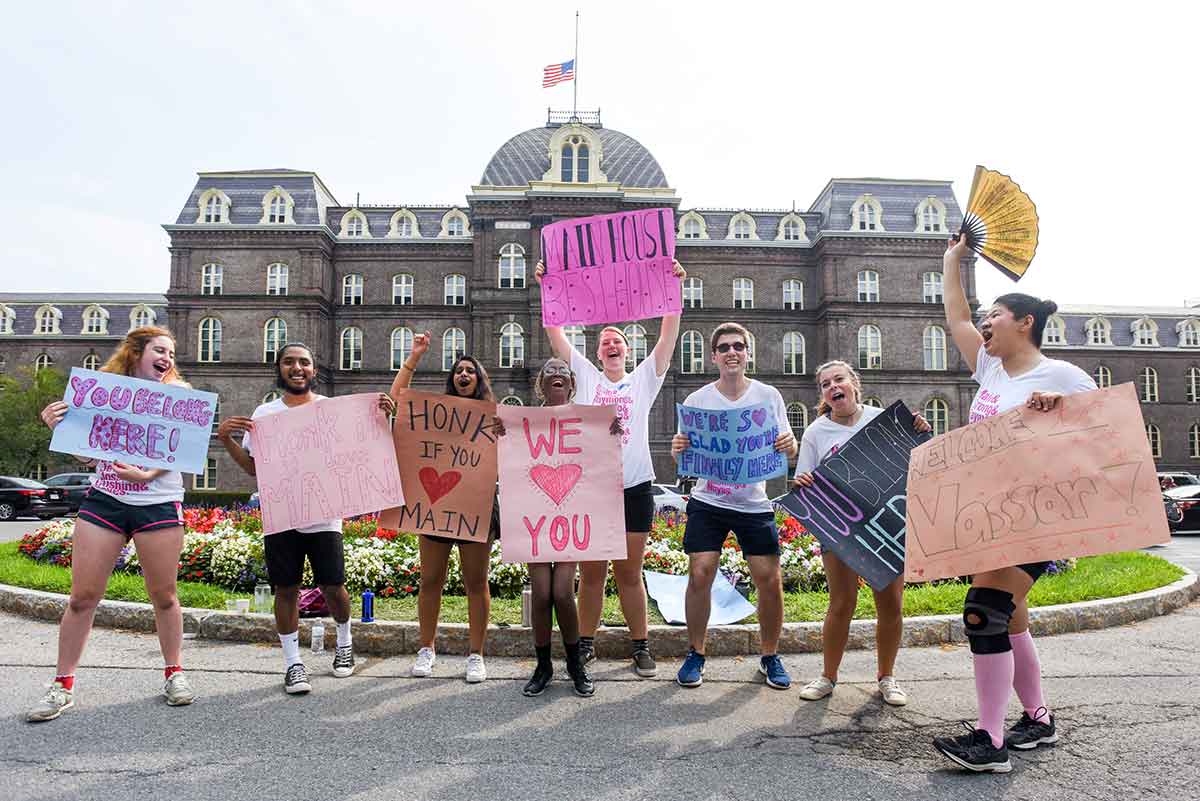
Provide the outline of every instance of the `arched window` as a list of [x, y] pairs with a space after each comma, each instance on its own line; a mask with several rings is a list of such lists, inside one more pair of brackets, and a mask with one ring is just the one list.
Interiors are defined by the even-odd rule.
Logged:
[[728, 231], [726, 238], [734, 240], [752, 240], [758, 238], [756, 230], [756, 222], [752, 216], [744, 212], [739, 212], [730, 219]]
[[196, 220], [197, 224], [228, 223], [231, 203], [227, 195], [219, 189], [211, 188], [202, 192], [198, 199], [198, 216]]
[[927, 272], [923, 274], [923, 302], [940, 304], [943, 302], [944, 294], [943, 274], [939, 272]]
[[792, 402], [787, 404], [786, 409], [787, 417], [794, 436], [799, 440], [802, 436], [808, 424], [808, 412], [807, 408], [804, 404], [797, 402]]
[[1098, 365], [1094, 373], [1094, 379], [1097, 387], [1101, 389], [1111, 387], [1112, 383], [1112, 374], [1110, 369], [1103, 365]]
[[803, 285], [801, 281], [794, 279], [788, 279], [783, 282], [782, 290], [783, 306], [784, 310], [803, 310]]
[[91, 305], [84, 310], [83, 317], [83, 327], [81, 333], [85, 335], [105, 335], [109, 332], [107, 327], [109, 315], [105, 309], [96, 305]]
[[213, 263], [203, 265], [202, 270], [201, 295], [221, 295], [223, 292], [223, 269], [221, 265]]
[[852, 206], [851, 213], [851, 230], [864, 231], [885, 231], [882, 221], [882, 207], [878, 200], [869, 194], [864, 194], [857, 199]]
[[53, 365], [53, 361], [49, 355], [45, 353], [42, 353], [35, 358], [34, 367], [36, 372], [37, 371], [48, 369]]
[[466, 280], [464, 275], [458, 274], [450, 274], [445, 277], [444, 282], [444, 299], [445, 305], [465, 305], [466, 287]]
[[199, 350], [198, 357], [199, 362], [221, 362], [222, 333], [222, 322], [215, 318], [204, 318], [199, 322], [198, 329]]
[[735, 278], [733, 281], [733, 304], [735, 309], [752, 309], [754, 306], [754, 288], [753, 281], [748, 278]]
[[563, 182], [570, 183], [574, 181], [574, 148], [569, 142], [563, 144], [561, 150], [561, 173]]
[[507, 395], [501, 401], [501, 405], [512, 406], [523, 406], [524, 404], [521, 398], [515, 395]]
[[681, 374], [698, 374], [703, 373], [704, 369], [703, 338], [699, 331], [691, 330], [683, 333], [681, 340]]
[[460, 357], [465, 354], [466, 347], [465, 340], [465, 334], [461, 329], [451, 327], [444, 332], [442, 342], [442, 368], [443, 372], [449, 372]]
[[1200, 459], [1200, 423], [1194, 423], [1189, 426], [1188, 435], [1189, 458], [1196, 459]]
[[290, 194], [279, 186], [275, 187], [264, 195], [262, 204], [263, 208], [263, 216], [259, 224], [289, 224], [294, 222], [293, 215], [294, 202]]
[[343, 305], [362, 305], [363, 301], [364, 285], [364, 280], [362, 275], [358, 274], [349, 274], [343, 277], [343, 292], [342, 301]]
[[862, 403], [865, 406], [869, 406], [882, 409], [884, 407], [881, 399], [876, 396], [870, 396], [863, 398]]
[[792, 331], [785, 333], [783, 339], [783, 373], [788, 374], [802, 374], [806, 372], [806, 354], [805, 339], [801, 333]]
[[858, 333], [859, 369], [868, 370], [882, 369], [881, 338], [880, 329], [873, 325], [866, 325], [859, 328]]
[[683, 216], [680, 222], [680, 238], [687, 240], [698, 240], [707, 238], [706, 226], [703, 218], [698, 214], [694, 212], [689, 212]]
[[277, 390], [272, 390], [264, 395], [261, 400], [261, 403], [265, 404], [270, 403], [282, 397], [282, 393]]
[[1133, 345], [1140, 347], [1150, 347], [1158, 345], [1157, 334], [1157, 324], [1151, 319], [1145, 318], [1132, 322], [1131, 329], [1133, 336]]
[[703, 308], [703, 280], [695, 277], [690, 277], [684, 280], [682, 288], [682, 303], [685, 308]]
[[879, 302], [880, 298], [879, 291], [879, 277], [877, 272], [872, 270], [859, 271], [857, 278], [857, 298], [858, 302]]
[[1062, 345], [1066, 344], [1065, 330], [1065, 324], [1062, 318], [1057, 315], [1051, 315], [1047, 320], [1044, 328], [1043, 341], [1043, 345]]
[[0, 304], [0, 334], [12, 334], [16, 313], [12, 308], [4, 304]]
[[1111, 324], [1104, 318], [1091, 318], [1085, 325], [1088, 336], [1088, 345], [1103, 346], [1111, 345]]
[[1189, 319], [1180, 322], [1177, 326], [1178, 339], [1180, 347], [1189, 348], [1200, 348], [1200, 321], [1193, 319]]
[[401, 209], [393, 214], [389, 224], [388, 236], [395, 238], [420, 238], [420, 232], [415, 215], [406, 209]]
[[752, 333], [748, 333], [747, 337], [746, 364], [746, 374], [756, 374], [756, 338]]
[[359, 370], [362, 366], [363, 342], [363, 334], [361, 329], [353, 326], [342, 329], [340, 340], [340, 370]]
[[776, 239], [777, 241], [796, 242], [806, 242], [807, 240], [805, 223], [802, 218], [793, 213], [785, 216], [780, 222]]
[[225, 222], [225, 208], [219, 195], [215, 195], [210, 196], [204, 206], [203, 217], [205, 223], [216, 223]]
[[630, 324], [623, 329], [628, 345], [626, 364], [627, 370], [632, 370], [646, 358], [648, 352], [647, 343], [647, 336], [645, 328], [639, 324]]
[[1186, 401], [1189, 403], [1200, 403], [1200, 368], [1194, 367], [1188, 367], [1186, 374]]
[[414, 279], [413, 275], [406, 273], [401, 273], [393, 276], [392, 289], [392, 305], [412, 305], [414, 302]]
[[581, 183], [587, 183], [589, 180], [589, 146], [585, 143], [580, 143], [576, 152], [577, 181]]
[[287, 324], [282, 318], [274, 317], [267, 320], [264, 326], [264, 340], [263, 363], [273, 363], [277, 352], [287, 341]]
[[525, 275], [526, 269], [524, 248], [514, 242], [501, 246], [499, 258], [499, 289], [525, 289]]
[[499, 342], [499, 367], [504, 368], [519, 368], [524, 366], [524, 336], [522, 327], [515, 323], [506, 323], [501, 328]]
[[467, 217], [463, 212], [457, 209], [451, 209], [442, 217], [442, 228], [441, 235], [445, 237], [460, 237], [468, 235], [470, 232]]
[[348, 238], [370, 238], [371, 234], [366, 216], [360, 211], [356, 209], [351, 209], [344, 214], [341, 220], [340, 236]]
[[40, 334], [61, 334], [60, 325], [62, 314], [58, 308], [48, 305], [39, 308], [35, 314], [35, 333]]
[[581, 325], [568, 325], [563, 328], [563, 333], [571, 347], [582, 354], [587, 354], [585, 328]]
[[395, 371], [400, 369], [412, 352], [413, 344], [413, 331], [406, 327], [397, 327], [392, 330], [390, 338], [391, 369]]
[[217, 434], [220, 422], [220, 399], [218, 395], [213, 404], [210, 432], [210, 437], [216, 436]]
[[948, 405], [944, 400], [937, 398], [932, 398], [925, 403], [923, 410], [923, 415], [930, 424], [932, 429], [932, 434], [935, 436], [945, 433], [948, 429]]
[[1140, 373], [1141, 399], [1142, 402], [1159, 402], [1159, 388], [1157, 371], [1151, 367], [1144, 367]]
[[85, 369], [92, 370], [98, 370], [100, 366], [100, 360], [98, 355], [94, 353], [89, 353], [83, 360], [82, 365]]
[[[559, 151], [559, 172], [558, 176], [553, 176], [553, 165], [546, 179], [555, 179], [565, 183], [588, 183], [591, 177], [590, 150], [589, 141], [584, 135], [572, 134], [563, 141]], [[604, 180], [604, 176], [600, 175], [597, 180]]]
[[1147, 438], [1151, 449], [1152, 458], [1157, 459], [1162, 458], [1162, 441], [1160, 429], [1154, 423], [1150, 423], [1145, 426]]
[[281, 263], [273, 263], [268, 266], [267, 273], [267, 295], [282, 296], [288, 295], [289, 285], [288, 265]]
[[148, 306], [143, 304], [139, 304], [132, 309], [130, 313], [130, 327], [133, 329], [153, 325], [156, 320], [156, 313]]
[[946, 333], [940, 326], [932, 325], [924, 328], [923, 340], [924, 369], [928, 371], [946, 371]]
[[915, 232], [930, 233], [946, 233], [946, 207], [939, 199], [930, 196], [919, 203], [916, 209], [916, 225]]

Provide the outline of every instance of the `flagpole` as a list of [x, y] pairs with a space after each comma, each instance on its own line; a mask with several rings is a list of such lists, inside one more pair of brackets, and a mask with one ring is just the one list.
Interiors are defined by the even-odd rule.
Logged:
[[573, 97], [573, 107], [572, 118], [577, 117], [577, 95], [579, 67], [578, 60], [579, 19], [579, 12], [577, 9], [576, 14], [575, 47], [574, 64]]

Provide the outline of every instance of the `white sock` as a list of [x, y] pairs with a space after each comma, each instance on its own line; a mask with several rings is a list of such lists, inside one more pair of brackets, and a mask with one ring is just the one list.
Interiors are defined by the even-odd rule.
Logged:
[[282, 646], [285, 665], [285, 669], [290, 668], [292, 665], [301, 663], [299, 637], [299, 631], [288, 634], [278, 634]]
[[351, 624], [348, 619], [345, 623], [336, 623], [337, 639], [337, 647], [344, 647], [352, 645]]

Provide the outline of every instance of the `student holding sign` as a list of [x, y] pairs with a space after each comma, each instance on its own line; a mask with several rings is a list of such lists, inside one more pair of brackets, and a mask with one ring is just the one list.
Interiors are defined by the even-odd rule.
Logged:
[[[601, 330], [596, 355], [603, 369], [599, 369], [573, 347], [560, 326], [545, 326], [555, 356], [568, 363], [577, 377], [580, 403], [592, 405], [613, 405], [623, 429], [622, 444], [624, 501], [628, 558], [611, 563], [623, 615], [631, 635], [631, 657], [636, 674], [642, 677], [654, 677], [658, 669], [648, 647], [647, 599], [642, 576], [643, 559], [655, 509], [652, 488], [655, 477], [649, 446], [649, 415], [670, 366], [680, 328], [680, 314], [668, 314], [662, 318], [660, 335], [651, 354], [627, 374], [625, 367], [629, 346], [623, 330], [609, 325]], [[608, 562], [592, 562], [580, 564], [579, 609], [583, 634], [581, 640], [585, 664], [594, 661], [594, 638], [601, 619]], [[673, 277], [683, 281], [687, 273], [678, 261], [674, 261]], [[540, 261], [534, 272], [539, 285], [546, 269]]]
[[[56, 674], [46, 694], [25, 716], [31, 722], [51, 720], [73, 706], [74, 676], [93, 623], [94, 614], [122, 548], [133, 540], [155, 615], [160, 648], [166, 664], [163, 693], [169, 706], [191, 705], [195, 696], [181, 665], [183, 619], [176, 593], [178, 562], [184, 534], [181, 504], [184, 492], [181, 473], [162, 469], [145, 469], [118, 461], [100, 461], [79, 511], [73, 534], [71, 595], [60, 625]], [[169, 331], [154, 326], [131, 330], [100, 371], [187, 387], [175, 366], [175, 342]], [[41, 419], [52, 430], [69, 414], [69, 404], [58, 400], [41, 411]]]
[[[681, 686], [694, 687], [701, 685], [705, 663], [705, 641], [711, 603], [711, 589], [719, 563], [720, 553], [729, 532], [733, 531], [747, 560], [757, 592], [762, 652], [759, 669], [770, 687], [787, 690], [791, 680], [776, 651], [784, 620], [779, 540], [773, 508], [767, 496], [765, 480], [746, 484], [732, 484], [701, 478], [690, 495], [683, 545], [689, 556], [689, 578], [685, 600], [690, 649], [676, 679]], [[779, 390], [745, 376], [750, 335], [743, 326], [731, 322], [718, 325], [710, 339], [711, 358], [721, 377], [689, 395], [683, 405], [715, 411], [765, 405], [772, 409], [779, 433], [774, 440], [774, 450], [792, 458], [798, 449]], [[677, 459], [692, 445], [687, 434], [677, 432], [672, 439], [672, 455]]]
[[[815, 378], [821, 394], [816, 420], [806, 428], [801, 440], [795, 473], [795, 484], [806, 487], [814, 486], [813, 470], [825, 459], [834, 454], [884, 410], [863, 405], [861, 382], [858, 373], [846, 361], [834, 360], [817, 367]], [[845, 651], [852, 617], [857, 604], [859, 575], [828, 548], [822, 548], [822, 560], [831, 598], [822, 629], [823, 674], [801, 689], [800, 696], [806, 700], [818, 700], [831, 694], [837, 682], [839, 667]], [[902, 636], [902, 598], [904, 579], [902, 575], [881, 591], [874, 591], [876, 614], [877, 682], [883, 700], [890, 705], [902, 706], [908, 703], [907, 696], [894, 677], [894, 667]], [[913, 428], [919, 432], [930, 431], [930, 424], [918, 414]]]
[[[1055, 723], [1042, 693], [1039, 658], [1029, 630], [1027, 595], [1034, 582], [1046, 571], [1049, 561], [990, 570], [974, 576], [966, 598], [963, 618], [973, 659], [979, 719], [967, 736], [934, 738], [934, 748], [965, 769], [977, 772], [1010, 772], [1008, 747], [1025, 750], [1058, 740]], [[1054, 410], [1062, 396], [1097, 389], [1095, 384], [1085, 372], [1068, 362], [1044, 357], [1040, 350], [1046, 320], [1057, 310], [1056, 303], [1014, 292], [998, 297], [977, 329], [961, 283], [959, 264], [969, 250], [964, 236], [951, 241], [943, 259], [946, 316], [955, 343], [979, 386], [970, 409], [970, 422], [998, 415], [1022, 404], [1045, 413]], [[1021, 720], [1005, 735], [1003, 718], [1014, 687], [1024, 709]]]
[[[418, 608], [420, 648], [410, 674], [417, 677], [431, 677], [436, 658], [435, 645], [442, 596], [453, 546], [458, 545], [464, 587], [468, 598], [469, 650], [464, 677], [469, 684], [487, 680], [483, 653], [490, 613], [490, 590], [488, 579], [492, 543], [499, 535], [499, 506], [498, 497], [493, 506], [489, 535], [486, 542], [473, 542], [425, 534], [418, 537], [421, 577]], [[487, 372], [474, 357], [463, 355], [456, 360], [447, 376], [445, 394], [495, 403]], [[412, 351], [396, 375], [391, 390], [392, 398], [399, 400], [399, 390], [410, 387], [413, 375], [431, 340], [431, 331], [415, 336]]]

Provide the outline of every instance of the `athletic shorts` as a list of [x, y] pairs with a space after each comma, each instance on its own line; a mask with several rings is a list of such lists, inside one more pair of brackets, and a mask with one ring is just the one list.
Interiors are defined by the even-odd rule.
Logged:
[[774, 512], [749, 513], [733, 511], [707, 504], [692, 498], [687, 505], [687, 517], [683, 542], [685, 553], [719, 552], [730, 531], [734, 533], [743, 553], [748, 556], [769, 555], [779, 555], [780, 550]]
[[305, 558], [307, 557], [311, 566], [315, 583], [319, 586], [336, 586], [345, 584], [345, 570], [343, 536], [341, 532], [329, 531], [306, 533], [293, 530], [288, 530], [264, 536], [264, 552], [269, 581], [273, 587], [288, 587], [301, 585]]
[[78, 511], [79, 518], [125, 536], [127, 542], [134, 534], [184, 526], [181, 502], [169, 502], [147, 505], [126, 504], [101, 491], [89, 489]]
[[1044, 562], [1039, 562], [1019, 565], [1018, 568], [1027, 573], [1035, 583], [1046, 572], [1051, 564], [1048, 560]]
[[624, 504], [625, 532], [644, 533], [650, 532], [655, 511], [654, 499], [651, 482], [647, 481], [624, 489]]

